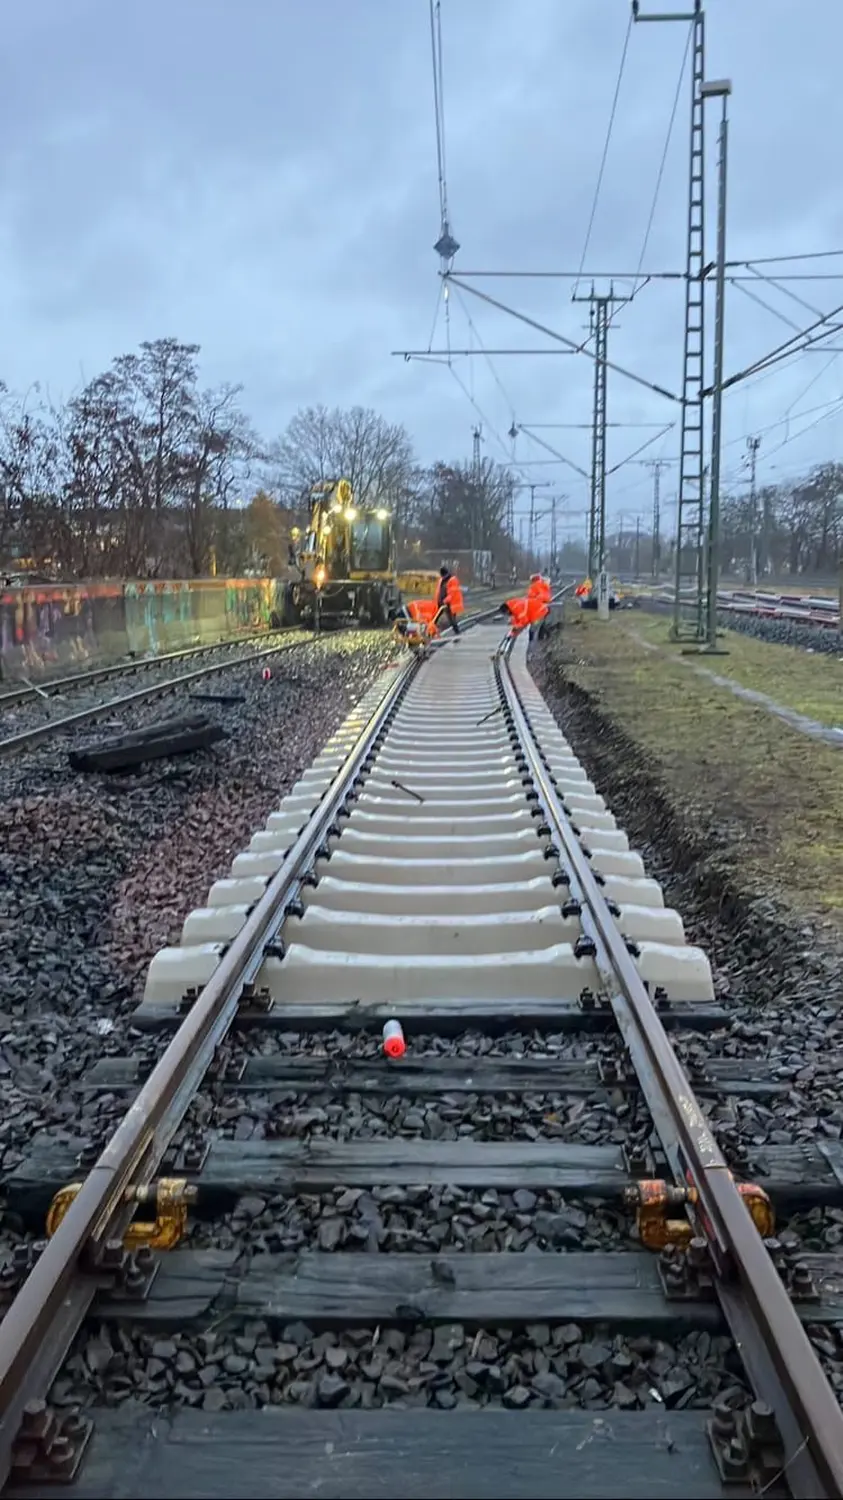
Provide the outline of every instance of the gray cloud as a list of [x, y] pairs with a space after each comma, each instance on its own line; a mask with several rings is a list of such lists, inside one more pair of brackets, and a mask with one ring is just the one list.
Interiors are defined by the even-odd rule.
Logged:
[[[0, 311], [6, 336], [1, 375], [21, 390], [40, 378], [60, 397], [141, 339], [171, 333], [202, 344], [205, 377], [243, 381], [249, 410], [265, 432], [279, 430], [300, 403], [370, 403], [408, 425], [423, 459], [467, 454], [480, 409], [488, 455], [505, 457], [510, 423], [583, 422], [590, 417], [592, 368], [582, 357], [460, 359], [453, 368], [390, 359], [390, 349], [427, 346], [437, 293], [437, 197], [427, 0], [110, 0], [9, 0], [4, 10], [5, 91], [0, 106]], [[462, 246], [456, 269], [575, 269], [579, 266], [628, 13], [625, 0], [442, 0], [449, 191], [453, 226]], [[843, 10], [837, 0], [708, 0], [708, 72], [732, 78], [729, 242], [733, 258], [833, 249], [843, 242], [837, 159], [843, 114], [835, 67], [843, 44]], [[621, 273], [637, 269], [685, 41], [684, 26], [634, 27], [586, 269]], [[843, 360], [814, 354], [736, 388], [726, 404], [727, 475], [740, 480], [744, 434], [763, 430], [760, 477], [776, 479], [837, 451], [843, 418], [824, 414], [843, 391]], [[682, 286], [653, 282], [617, 318], [610, 352], [617, 362], [677, 391], [681, 352]], [[645, 260], [646, 269], [683, 269], [688, 93], [683, 91]], [[509, 280], [474, 284], [571, 337], [580, 338], [588, 308], [571, 305], [568, 281]], [[790, 335], [786, 323], [730, 288], [726, 368], [739, 369]], [[451, 343], [527, 347], [547, 341], [472, 296], [451, 300]], [[677, 409], [618, 377], [610, 378], [610, 417], [619, 422], [670, 422]], [[527, 463], [550, 456], [523, 434], [515, 451], [526, 477], [552, 481], [580, 504], [585, 482], [560, 466]], [[632, 464], [610, 480], [611, 508], [631, 515], [649, 506], [649, 474]], [[541, 435], [587, 469], [588, 432], [544, 430]], [[836, 305], [843, 281], [794, 283], [791, 290], [825, 311]], [[800, 324], [813, 315], [777, 290], [759, 284], [758, 295]], [[611, 431], [610, 461], [616, 463], [648, 437], [646, 430]], [[671, 432], [641, 457], [674, 454]], [[709, 138], [713, 210], [715, 129]], [[800, 269], [843, 269], [843, 259]]]

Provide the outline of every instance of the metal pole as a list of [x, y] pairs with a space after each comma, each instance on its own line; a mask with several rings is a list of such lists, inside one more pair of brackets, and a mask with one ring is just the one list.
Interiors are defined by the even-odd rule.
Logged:
[[652, 575], [655, 580], [659, 579], [661, 560], [660, 514], [660, 477], [663, 461], [657, 460], [652, 464], [654, 485], [653, 492], [653, 531], [652, 554]]
[[712, 440], [708, 540], [707, 617], [706, 650], [716, 651], [717, 625], [717, 595], [719, 571], [720, 513], [720, 485], [721, 463], [725, 288], [728, 124], [727, 100], [731, 85], [724, 83], [705, 86], [705, 92], [709, 95], [719, 92], [722, 98], [722, 109], [718, 171], [718, 208], [716, 270], [715, 335], [712, 414]]
[[757, 436], [747, 438], [747, 447], [750, 459], [750, 576], [750, 583], [755, 587], [758, 581], [757, 509], [757, 486], [756, 482], [757, 464], [757, 454], [761, 439]]

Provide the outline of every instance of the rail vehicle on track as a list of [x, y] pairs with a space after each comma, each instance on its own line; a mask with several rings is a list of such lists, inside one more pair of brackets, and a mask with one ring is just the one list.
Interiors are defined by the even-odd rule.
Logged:
[[350, 481], [343, 478], [315, 483], [309, 493], [310, 512], [305, 537], [294, 536], [290, 559], [300, 576], [285, 584], [282, 624], [316, 627], [357, 624], [374, 627], [386, 626], [400, 615], [404, 599], [433, 593], [439, 575], [425, 570], [400, 573], [395, 564], [395, 539], [392, 513], [383, 505], [357, 504]]

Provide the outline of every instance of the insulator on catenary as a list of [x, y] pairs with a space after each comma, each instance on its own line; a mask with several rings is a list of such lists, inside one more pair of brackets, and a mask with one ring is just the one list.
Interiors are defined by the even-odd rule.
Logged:
[[390, 1020], [383, 1026], [383, 1050], [388, 1057], [395, 1059], [402, 1057], [407, 1049], [402, 1026], [397, 1020]]
[[265, 682], [269, 682], [271, 678], [271, 670], [269, 666], [265, 666], [262, 670], [262, 680]]

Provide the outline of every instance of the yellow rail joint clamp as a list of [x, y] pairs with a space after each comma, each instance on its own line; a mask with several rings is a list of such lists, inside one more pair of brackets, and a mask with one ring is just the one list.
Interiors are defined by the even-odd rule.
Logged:
[[[659, 1251], [669, 1246], [686, 1246], [696, 1232], [685, 1216], [671, 1215], [671, 1210], [680, 1212], [685, 1206], [699, 1206], [699, 1194], [694, 1186], [681, 1186], [660, 1180], [642, 1180], [625, 1190], [625, 1201], [636, 1210], [636, 1220], [642, 1245], [651, 1250]], [[750, 1183], [738, 1183], [736, 1187], [761, 1237], [772, 1238], [775, 1232], [775, 1215], [769, 1197], [758, 1185]]]
[[[145, 1248], [163, 1251], [175, 1248], [186, 1234], [188, 1207], [198, 1196], [197, 1189], [184, 1179], [163, 1178], [146, 1187], [129, 1187], [122, 1197], [125, 1205], [155, 1202], [155, 1221], [134, 1221], [125, 1230], [122, 1241], [124, 1248], [129, 1251]], [[46, 1232], [49, 1239], [53, 1237], [82, 1187], [82, 1182], [75, 1182], [65, 1186], [54, 1196], [46, 1217]]]

